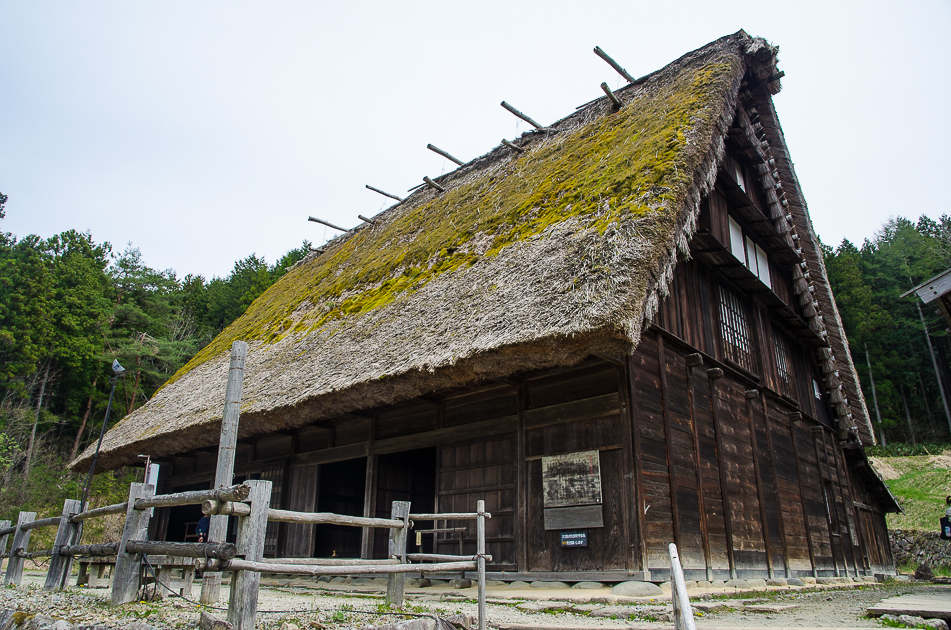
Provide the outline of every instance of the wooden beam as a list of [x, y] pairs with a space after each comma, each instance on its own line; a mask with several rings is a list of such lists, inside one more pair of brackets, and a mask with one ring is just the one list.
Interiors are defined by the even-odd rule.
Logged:
[[664, 346], [664, 337], [659, 335], [657, 339], [659, 363], [659, 375], [661, 387], [662, 410], [665, 430], [665, 447], [668, 473], [669, 493], [671, 504], [673, 541], [679, 549], [681, 545], [680, 534], [680, 525], [675, 468], [673, 458], [672, 425], [669, 396], [669, 389], [667, 381], [667, 371], [666, 356]]
[[402, 203], [403, 199], [395, 195], [391, 194], [367, 184], [366, 187], [368, 189], [384, 196], [395, 200]]
[[723, 442], [723, 431], [720, 421], [718, 398], [715, 382], [724, 375], [720, 368], [713, 368], [708, 371], [710, 397], [714, 428], [718, 467], [720, 482], [722, 509], [723, 514], [730, 574], [734, 580], [737, 576], [737, 572], [735, 559], [731, 511], [729, 505], [729, 499], [728, 478], [725, 463], [725, 452]]
[[464, 165], [464, 162], [453, 156], [447, 152], [431, 144], [427, 144], [427, 149], [428, 149], [449, 160], [460, 166]]
[[445, 192], [445, 188], [436, 183], [430, 178], [428, 176], [424, 176], [423, 181], [429, 186], [439, 192]]
[[503, 139], [501, 142], [503, 145], [519, 153], [522, 153], [526, 150], [522, 148], [507, 140]]
[[790, 419], [789, 432], [793, 450], [793, 455], [796, 465], [796, 473], [799, 490], [801, 506], [806, 533], [807, 543], [810, 559], [812, 567], [813, 577], [818, 577], [818, 569], [816, 563], [813, 539], [809, 519], [802, 477], [801, 463], [798, 445], [797, 430], [795, 424], [796, 419], [794, 416], [802, 417], [801, 413], [796, 412], [787, 414]]
[[614, 106], [614, 109], [617, 110], [622, 107], [622, 103], [620, 100], [609, 87], [606, 82], [602, 82], [600, 86]]
[[[712, 570], [712, 559], [708, 536], [707, 517], [704, 499], [702, 464], [699, 443], [699, 433], [695, 411], [695, 400], [693, 378], [693, 366], [702, 366], [702, 356], [698, 354], [687, 355], [686, 370], [687, 395], [692, 433], [695, 471], [697, 487], [697, 497], [698, 501], [702, 548], [705, 560], [706, 578], [709, 581], [713, 579]], [[690, 357], [699, 357], [699, 362], [691, 361]]]
[[366, 223], [371, 225], [375, 225], [376, 221], [372, 219], [366, 217], [361, 214], [358, 214], [358, 218], [362, 221]]
[[501, 106], [513, 114], [517, 117], [527, 122], [536, 128], [540, 130], [544, 129], [544, 127], [522, 112], [518, 110], [509, 104], [505, 101], [501, 101]]
[[634, 508], [636, 512], [635, 522], [638, 548], [636, 552], [640, 570], [649, 580], [649, 574], [645, 528], [645, 507], [642, 464], [641, 459], [642, 450], [637, 415], [638, 408], [636, 394], [634, 368], [634, 355], [629, 355], [626, 373], [626, 387], [628, 394], [630, 414], [629, 418], [631, 441], [631, 447], [633, 452], [635, 501]]
[[612, 58], [599, 47], [595, 45], [593, 52], [605, 61], [616, 71], [631, 84], [639, 82], [623, 68]]
[[772, 434], [766, 396], [762, 396], [761, 399], [767, 444], [769, 470], [774, 492], [774, 500], [776, 504], [778, 525], [783, 557], [785, 578], [793, 577], [791, 571], [789, 560], [789, 553], [782, 507], [782, 495], [779, 489], [777, 481], [778, 480], [775, 463], [775, 452], [772, 441]]
[[308, 217], [308, 221], [319, 223], [337, 230], [344, 232], [349, 232], [349, 230], [338, 226], [334, 224], [324, 220], [312, 216]]
[[[775, 577], [773, 564], [772, 549], [765, 499], [765, 493], [763, 489], [758, 454], [759, 450], [756, 435], [756, 429], [754, 417], [754, 409], [752, 400], [760, 395], [759, 390], [746, 390], [747, 421], [750, 438], [751, 454], [761, 522], [761, 530], [763, 537], [768, 575], [770, 579]], [[755, 391], [755, 396], [749, 395]]]

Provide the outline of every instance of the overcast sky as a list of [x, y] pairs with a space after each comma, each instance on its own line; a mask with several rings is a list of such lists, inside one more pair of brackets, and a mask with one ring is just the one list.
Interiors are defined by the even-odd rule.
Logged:
[[741, 28], [780, 46], [780, 67], [786, 74], [776, 105], [817, 232], [827, 244], [870, 237], [888, 217], [951, 214], [948, 203], [951, 6], [948, 0], [912, 2], [634, 2], [626, 1], [332, 2], [61, 2], [0, 0], [0, 191], [10, 196], [2, 231], [49, 236], [67, 229], [87, 230], [119, 251], [131, 240], [152, 267], [208, 276], [226, 276], [236, 260], [257, 252], [271, 262], [306, 238], [318, 244], [334, 232], [306, 220], [311, 214], [348, 227], [386, 207], [390, 201], [363, 188], [367, 183], [402, 196], [408, 188], [455, 166], [424, 148], [430, 142], [467, 161], [526, 130], [498, 104], [503, 98], [545, 125], [601, 94], [599, 83], [620, 86], [619, 76], [591, 51], [598, 44], [637, 77], [655, 70], [687, 52]]

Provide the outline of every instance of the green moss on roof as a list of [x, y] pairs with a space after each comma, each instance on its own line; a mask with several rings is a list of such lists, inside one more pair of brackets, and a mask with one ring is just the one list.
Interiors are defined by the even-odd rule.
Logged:
[[[289, 335], [299, 335], [393, 303], [437, 277], [471, 265], [514, 244], [539, 235], [556, 224], [571, 220], [581, 229], [604, 231], [628, 219], [650, 217], [665, 228], [673, 229], [683, 197], [701, 160], [707, 155], [714, 126], [744, 65], [734, 52], [722, 52], [699, 63], [687, 64], [672, 77], [627, 90], [626, 106], [617, 112], [584, 111], [560, 123], [565, 129], [544, 140], [534, 140], [523, 154], [508, 154], [474, 173], [464, 167], [444, 180], [447, 191], [437, 195], [424, 190], [380, 216], [377, 225], [361, 229], [320, 256], [297, 266], [256, 300], [248, 310], [178, 372], [169, 382], [228, 350], [234, 340], [275, 342]], [[594, 118], [580, 124], [577, 116]]]

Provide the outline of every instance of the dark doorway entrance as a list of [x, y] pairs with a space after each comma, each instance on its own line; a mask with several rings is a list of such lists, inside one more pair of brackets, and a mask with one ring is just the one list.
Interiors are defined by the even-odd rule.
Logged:
[[[435, 501], [437, 448], [422, 449], [378, 456], [377, 464], [376, 513], [377, 518], [390, 518], [393, 501], [410, 501], [412, 513], [431, 513], [435, 511]], [[386, 558], [388, 551], [388, 539], [389, 531], [384, 529], [375, 529], [373, 553], [374, 558]], [[432, 522], [416, 522], [413, 529], [432, 529]], [[407, 541], [407, 549], [411, 552], [419, 551], [415, 545], [415, 539], [412, 535]], [[424, 535], [423, 544], [428, 552], [431, 548], [433, 535]]]
[[[363, 516], [366, 472], [366, 458], [362, 458], [321, 465], [317, 504], [317, 512], [329, 512], [352, 516]], [[361, 551], [362, 528], [338, 525], [326, 524], [315, 526], [315, 538], [314, 557], [342, 557], [359, 558]]]
[[[169, 512], [165, 540], [172, 542], [198, 542], [195, 533], [195, 527], [198, 521], [204, 516], [200, 505], [186, 505], [167, 508]], [[201, 483], [174, 487], [171, 492], [180, 492], [200, 490], [205, 490], [209, 488], [209, 483]]]

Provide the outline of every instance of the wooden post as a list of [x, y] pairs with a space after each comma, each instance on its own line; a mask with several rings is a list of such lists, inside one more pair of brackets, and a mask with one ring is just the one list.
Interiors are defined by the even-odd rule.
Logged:
[[[260, 562], [263, 558], [264, 547], [272, 485], [272, 481], [260, 480], [254, 480], [246, 482], [250, 487], [251, 512], [249, 516], [240, 518], [237, 537], [237, 553], [247, 561]], [[256, 571], [235, 571], [232, 575], [227, 621], [232, 625], [234, 630], [254, 630], [256, 618], [260, 580], [260, 573]]]
[[[348, 232], [349, 230], [336, 225], [324, 220], [318, 218], [312, 217], [308, 217], [308, 221], [319, 223], [321, 224], [343, 232]], [[235, 341], [232, 347], [232, 357], [234, 352], [234, 344], [241, 343], [245, 345], [245, 354], [246, 352], [246, 342]]]
[[[813, 539], [809, 519], [809, 513], [807, 509], [807, 504], [800, 465], [800, 460], [796, 424], [796, 419], [790, 415], [790, 424], [789, 426], [794, 460], [796, 464], [796, 473], [799, 490], [801, 506], [811, 564], [813, 577], [818, 577], [818, 570], [816, 562]], [[799, 412], [794, 413], [801, 418]]]
[[21, 581], [24, 561], [24, 558], [20, 557], [16, 553], [18, 549], [27, 550], [32, 529], [23, 529], [22, 526], [35, 520], [36, 512], [20, 512], [18, 518], [16, 529], [11, 546], [10, 556], [4, 581], [4, 586], [14, 585], [19, 586]]
[[[4, 565], [3, 560], [2, 554], [6, 553], [6, 547], [8, 542], [9, 534], [5, 534], [0, 537], [0, 575], [2, 575], [2, 570]], [[10, 527], [10, 520], [4, 520], [0, 522], [0, 530], [6, 529]]]
[[[823, 476], [823, 461], [827, 462], [827, 453], [824, 453], [820, 456], [818, 441], [815, 436], [822, 434], [823, 430], [822, 426], [813, 426], [811, 429], [813, 443], [819, 477], [820, 489], [821, 495], [825, 500], [827, 528], [829, 533], [830, 553], [833, 561], [835, 577], [840, 577], [840, 570], [836, 553], [836, 538], [838, 534], [833, 527], [834, 496], [830, 496], [830, 492], [826, 489], [826, 479], [830, 477], [827, 466], [826, 474]], [[830, 487], [831, 487], [831, 479], [828, 479]], [[843, 554], [843, 565], [845, 562], [845, 558]]]
[[436, 153], [460, 166], [464, 165], [464, 162], [453, 156], [447, 152], [431, 144], [427, 144], [427, 149], [428, 149]]
[[478, 582], [478, 630], [486, 630], [485, 566], [486, 562], [485, 553], [485, 543], [486, 525], [485, 504], [484, 500], [477, 500], [477, 560]]
[[[411, 502], [393, 501], [390, 519], [402, 521], [404, 527], [394, 527], [390, 529], [389, 540], [389, 556], [399, 559], [401, 564], [405, 564], [409, 517]], [[398, 573], [388, 575], [386, 601], [390, 604], [395, 604], [397, 608], [402, 608], [405, 582], [405, 574]]]
[[773, 552], [770, 535], [767, 510], [762, 482], [758, 453], [759, 449], [757, 440], [752, 399], [763, 395], [761, 391], [753, 389], [746, 391], [746, 398], [748, 429], [750, 433], [750, 443], [761, 523], [761, 530], [763, 537], [768, 577], [772, 580], [775, 576], [773, 562]]
[[125, 547], [130, 540], [140, 540], [146, 537], [150, 515], [148, 509], [136, 510], [135, 505], [135, 499], [151, 497], [154, 493], [154, 486], [142, 483], [131, 483], [126, 519], [113, 572], [113, 586], [111, 596], [111, 605], [118, 605], [130, 602], [135, 600], [139, 587], [141, 568], [141, 555], [127, 553]]
[[669, 493], [671, 505], [672, 525], [672, 536], [675, 544], [680, 544], [680, 524], [676, 476], [672, 448], [672, 423], [670, 410], [669, 391], [667, 380], [667, 367], [663, 336], [658, 334], [657, 339], [659, 363], [659, 375], [661, 387], [662, 411], [664, 422], [666, 457], [667, 462]]
[[622, 108], [622, 103], [609, 87], [606, 82], [602, 82], [601, 86], [600, 86], [614, 106], [615, 110]]
[[643, 580], [650, 580], [647, 554], [646, 541], [645, 508], [642, 464], [641, 457], [642, 449], [640, 439], [640, 432], [637, 420], [637, 402], [636, 393], [634, 359], [633, 355], [629, 355], [627, 359], [627, 388], [629, 395], [629, 401], [632, 447], [634, 464], [634, 481], [637, 536], [639, 567], [644, 575]]
[[697, 487], [697, 492], [702, 549], [704, 554], [706, 578], [709, 582], [713, 580], [712, 569], [712, 561], [707, 530], [707, 517], [704, 499], [702, 468], [702, 459], [700, 454], [699, 435], [695, 411], [693, 375], [694, 368], [703, 366], [702, 354], [692, 353], [685, 356], [688, 406], [692, 432], [695, 472]]
[[[232, 486], [240, 410], [240, 404], [243, 385], [244, 371], [248, 348], [248, 344], [243, 341], [235, 341], [232, 346], [221, 429], [215, 483], [215, 488]], [[218, 601], [220, 593], [221, 576], [220, 572], [209, 572], [203, 576], [200, 601], [204, 605], [214, 605]], [[224, 541], [227, 535], [228, 515], [215, 515], [210, 517], [208, 541]]]
[[72, 557], [59, 554], [62, 546], [70, 544], [74, 541], [81, 525], [70, 522], [71, 515], [81, 510], [81, 501], [68, 499], [65, 500], [61, 518], [53, 546], [53, 554], [50, 559], [49, 567], [43, 590], [48, 591], [65, 589]]
[[674, 625], [677, 630], [696, 630], [695, 624], [687, 593], [683, 571], [676, 546], [672, 542], [669, 546], [669, 552], [671, 564], [671, 577], [672, 599], [674, 607]]
[[772, 432], [770, 426], [770, 419], [765, 395], [761, 397], [763, 412], [765, 432], [767, 442], [769, 470], [773, 485], [774, 497], [777, 510], [777, 517], [782, 550], [784, 566], [784, 573], [786, 578], [794, 577], [791, 574], [789, 553], [782, 507], [782, 496], [779, 488], [777, 471], [775, 465], [775, 453], [772, 442]]
[[720, 423], [718, 399], [715, 381], [723, 377], [723, 371], [719, 368], [710, 368], [708, 372], [708, 379], [714, 428], [721, 493], [722, 508], [727, 545], [727, 551], [730, 574], [732, 579], [737, 578], [737, 572], [734, 551], [732, 521], [732, 508], [729, 501], [728, 479], [725, 462], [726, 455], [723, 444], [723, 430]]

